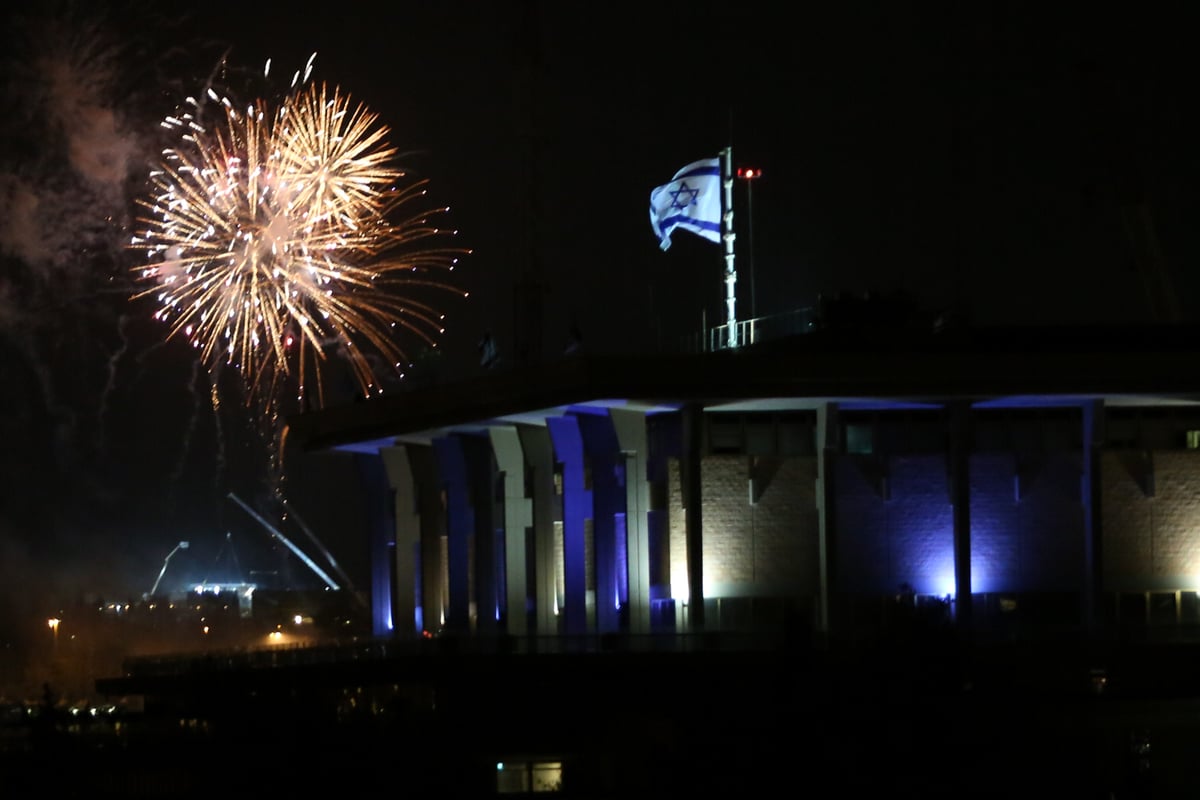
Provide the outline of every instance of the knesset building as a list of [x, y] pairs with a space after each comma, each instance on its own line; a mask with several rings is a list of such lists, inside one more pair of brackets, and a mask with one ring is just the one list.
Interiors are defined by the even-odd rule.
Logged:
[[722, 633], [709, 641], [763, 643], [852, 640], [888, 627], [906, 607], [937, 609], [954, 629], [978, 637], [1179, 634], [1200, 623], [1200, 337], [1179, 328], [1025, 329], [910, 334], [807, 335], [742, 348], [684, 356], [577, 355], [537, 367], [517, 368], [302, 415], [291, 422], [291, 439], [304, 450], [355, 452], [369, 487], [374, 633], [404, 639], [453, 634], [520, 642], [576, 642], [631, 647], [664, 634]]

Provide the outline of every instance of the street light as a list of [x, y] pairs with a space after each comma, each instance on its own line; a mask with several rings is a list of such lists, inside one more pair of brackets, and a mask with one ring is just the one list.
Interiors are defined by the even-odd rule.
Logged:
[[55, 652], [57, 652], [58, 632], [61, 620], [58, 618], [50, 618], [48, 621], [48, 627], [52, 630], [54, 647]]
[[737, 177], [745, 181], [747, 186], [747, 212], [749, 220], [748, 227], [748, 233], [750, 245], [751, 308], [751, 319], [757, 319], [756, 306], [754, 254], [753, 216], [752, 201], [752, 188], [754, 180], [762, 177], [762, 170], [754, 167], [740, 167], [737, 171]]

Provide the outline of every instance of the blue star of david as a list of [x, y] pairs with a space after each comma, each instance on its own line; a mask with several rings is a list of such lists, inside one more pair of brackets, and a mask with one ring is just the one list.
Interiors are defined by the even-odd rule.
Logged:
[[[679, 189], [669, 192], [672, 197], [672, 201], [671, 210], [683, 210], [691, 205], [696, 204], [699, 189], [690, 188], [685, 181], [680, 183]], [[686, 201], [680, 198], [686, 196]]]

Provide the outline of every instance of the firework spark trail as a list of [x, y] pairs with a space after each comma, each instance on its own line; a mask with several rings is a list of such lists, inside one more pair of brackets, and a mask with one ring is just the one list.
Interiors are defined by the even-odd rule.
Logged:
[[116, 387], [119, 363], [123, 355], [127, 352], [129, 344], [126, 328], [129, 317], [125, 314], [119, 314], [117, 322], [117, 330], [119, 338], [119, 345], [110, 356], [107, 362], [106, 384], [101, 391], [97, 407], [96, 436], [97, 447], [104, 449], [106, 436], [105, 429], [105, 421], [107, 416], [109, 400]]
[[157, 351], [168, 346], [168, 342], [164, 341], [157, 341], [150, 344], [138, 352], [134, 359], [135, 363], [138, 368], [138, 374], [135, 378], [135, 383], [144, 369], [146, 359]]
[[193, 398], [192, 406], [184, 432], [180, 448], [179, 455], [171, 472], [167, 485], [171, 490], [178, 485], [182, 478], [187, 460], [191, 453], [193, 441], [197, 427], [200, 411], [200, 397], [197, 389], [202, 365], [200, 361], [193, 361], [188, 386]]
[[377, 116], [334, 87], [305, 84], [297, 73], [293, 90], [276, 106], [260, 98], [243, 110], [209, 88], [208, 99], [218, 101], [224, 118], [212, 126], [201, 124], [197, 113], [186, 112], [167, 118], [164, 125], [181, 133], [178, 145], [165, 151], [163, 165], [150, 176], [151, 194], [139, 202], [148, 213], [130, 247], [146, 252], [148, 265], [139, 268], [138, 279], [151, 285], [135, 293], [133, 298], [155, 297], [160, 306], [156, 316], [168, 324], [167, 338], [186, 337], [210, 369], [222, 362], [240, 372], [249, 402], [259, 400], [264, 417], [275, 417], [279, 400], [294, 381], [296, 398], [302, 405], [319, 407], [325, 403], [324, 374], [330, 343], [347, 359], [356, 382], [364, 396], [383, 391], [375, 354], [397, 373], [409, 359], [399, 333], [433, 347], [443, 331], [443, 315], [415, 294], [432, 290], [467, 296], [447, 280], [464, 248], [432, 246], [432, 240], [456, 234], [430, 221], [448, 208], [415, 211], [394, 219], [425, 197], [425, 181], [401, 185], [406, 176]]
[[221, 416], [221, 408], [220, 395], [218, 389], [218, 374], [209, 371], [209, 400], [213, 415], [216, 447], [214, 477], [214, 496], [220, 496], [222, 492], [220, 483], [226, 471], [227, 464], [223, 426]]

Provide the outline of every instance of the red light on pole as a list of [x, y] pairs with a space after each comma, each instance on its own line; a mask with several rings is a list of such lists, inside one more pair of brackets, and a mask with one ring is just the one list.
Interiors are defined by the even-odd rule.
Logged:
[[752, 181], [762, 177], [762, 170], [754, 167], [739, 167], [736, 172], [737, 178], [747, 181], [747, 210], [749, 222], [750, 261], [751, 295], [751, 317], [757, 319], [754, 260], [753, 212], [752, 201]]

